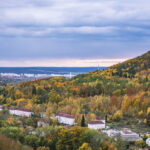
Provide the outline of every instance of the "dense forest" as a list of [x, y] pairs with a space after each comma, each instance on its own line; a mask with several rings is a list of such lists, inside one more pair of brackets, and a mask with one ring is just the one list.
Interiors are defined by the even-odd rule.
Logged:
[[[5, 88], [0, 90], [0, 105], [8, 106], [16, 108], [25, 108], [33, 110], [37, 116], [42, 112], [45, 112], [47, 116], [51, 117], [52, 116], [59, 112], [65, 112], [75, 116], [77, 124], [80, 124], [81, 118], [84, 113], [86, 115], [86, 124], [91, 120], [95, 119], [97, 115], [100, 116], [107, 117], [107, 121], [110, 126], [115, 126], [117, 123], [121, 126], [129, 126], [135, 124], [134, 129], [143, 128], [143, 131], [150, 127], [150, 50], [147, 53], [141, 56], [110, 67], [104, 70], [99, 70], [85, 74], [78, 75], [71, 79], [69, 79], [62, 77], [55, 77], [33, 81], [28, 82], [24, 82], [16, 85], [10, 85]], [[59, 150], [67, 148], [63, 146], [63, 141], [67, 136], [68, 132], [58, 128], [53, 130], [54, 133], [52, 135], [58, 134], [57, 130], [65, 137], [60, 142], [57, 138], [54, 142], [59, 141], [60, 145], [59, 146], [64, 148], [53, 148]], [[75, 149], [81, 147], [81, 150], [85, 150], [84, 146], [90, 147], [88, 140], [86, 139], [84, 144], [79, 142], [79, 144]], [[91, 131], [79, 131], [84, 129], [76, 128], [70, 129], [72, 134], [78, 132], [84, 134]], [[102, 145], [101, 150], [108, 149], [104, 146], [109, 145], [109, 139], [107, 145]], [[98, 136], [96, 137], [101, 137], [98, 133], [94, 133]], [[111, 140], [112, 146], [113, 148], [114, 144]], [[98, 149], [99, 145], [94, 149]], [[0, 125], [3, 127], [2, 122]], [[27, 143], [25, 144], [33, 146]], [[73, 131], [76, 129], [76, 132]]]

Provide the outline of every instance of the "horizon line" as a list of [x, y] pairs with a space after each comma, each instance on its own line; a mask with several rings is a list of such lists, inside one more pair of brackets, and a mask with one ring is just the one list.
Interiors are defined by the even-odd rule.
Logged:
[[98, 68], [102, 67], [106, 68], [110, 66], [98, 66], [100, 67], [96, 66], [0, 66], [0, 68], [40, 68], [38, 67], [43, 68], [63, 68], [61, 67], [68, 68]]
[[129, 59], [130, 58], [125, 58], [105, 59], [99, 58], [101, 59], [95, 58], [97, 59], [37, 59], [19, 60], [0, 60], [0, 67], [109, 67], [116, 64], [121, 63]]

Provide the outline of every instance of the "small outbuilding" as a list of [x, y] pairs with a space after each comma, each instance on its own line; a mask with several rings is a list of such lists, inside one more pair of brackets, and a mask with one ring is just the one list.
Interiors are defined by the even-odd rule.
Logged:
[[104, 129], [105, 127], [105, 123], [101, 121], [97, 120], [93, 121], [92, 121], [88, 123], [88, 128], [93, 129]]
[[40, 121], [37, 122], [37, 126], [40, 127], [48, 127], [49, 125], [49, 121], [45, 119], [42, 118], [38, 120]]
[[25, 109], [24, 109], [10, 108], [9, 111], [10, 114], [20, 116], [30, 117], [34, 114], [31, 110]]

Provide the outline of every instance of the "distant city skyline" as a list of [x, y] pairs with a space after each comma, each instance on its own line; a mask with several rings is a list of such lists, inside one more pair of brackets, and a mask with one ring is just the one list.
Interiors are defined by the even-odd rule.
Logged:
[[0, 2], [0, 67], [28, 67], [32, 66], [59, 67], [86, 67], [90, 66], [94, 67], [101, 66], [109, 66], [140, 55], [146, 52], [150, 49], [150, 0], [128, 0], [124, 1], [116, 0], [65, 0], [6, 0]]

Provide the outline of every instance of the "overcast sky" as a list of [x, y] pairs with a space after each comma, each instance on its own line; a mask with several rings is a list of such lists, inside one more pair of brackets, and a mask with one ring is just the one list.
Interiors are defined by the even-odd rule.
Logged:
[[135, 57], [149, 50], [150, 48], [150, 0], [73, 0], [0, 0], [0, 66], [97, 66], [98, 64], [101, 66], [108, 66], [125, 60], [129, 58]]

